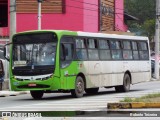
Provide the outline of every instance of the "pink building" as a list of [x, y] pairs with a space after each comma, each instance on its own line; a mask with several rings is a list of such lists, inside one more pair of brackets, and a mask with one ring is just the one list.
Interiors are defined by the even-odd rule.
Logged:
[[[71, 0], [47, 0], [42, 3], [42, 29], [61, 29], [65, 30], [82, 31], [90, 32], [109, 31], [127, 31], [127, 27], [124, 23], [124, 0]], [[28, 30], [34, 30], [38, 28], [37, 23], [37, 0], [16, 0], [16, 8], [17, 28], [17, 32], [25, 31]], [[0, 0], [0, 36], [9, 36], [9, 3], [10, 0]]]

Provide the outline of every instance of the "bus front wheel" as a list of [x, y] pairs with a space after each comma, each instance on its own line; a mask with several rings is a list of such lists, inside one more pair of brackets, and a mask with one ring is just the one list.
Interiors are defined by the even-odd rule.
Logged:
[[128, 92], [130, 89], [131, 80], [129, 75], [127, 74], [125, 74], [123, 80], [123, 85], [120, 86], [116, 86], [115, 89], [117, 92]]
[[71, 93], [73, 97], [78, 98], [83, 97], [84, 91], [84, 85], [85, 87], [84, 83], [85, 85], [83, 78], [80, 76], [79, 75], [76, 79], [75, 84], [75, 89], [71, 90]]
[[41, 99], [43, 96], [44, 92], [42, 91], [30, 91], [31, 96], [35, 99]]

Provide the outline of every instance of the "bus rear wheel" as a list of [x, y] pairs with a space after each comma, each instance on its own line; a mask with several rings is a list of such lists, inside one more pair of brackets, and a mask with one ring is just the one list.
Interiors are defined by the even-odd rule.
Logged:
[[123, 80], [123, 85], [120, 86], [116, 86], [115, 89], [117, 92], [128, 92], [130, 89], [131, 80], [129, 75], [127, 74], [125, 74]]
[[30, 91], [31, 96], [35, 99], [38, 100], [36, 99], [41, 99], [43, 96], [44, 92], [42, 91]]
[[86, 88], [85, 91], [87, 94], [94, 94], [98, 93], [99, 88]]
[[79, 75], [76, 79], [75, 84], [75, 89], [70, 91], [72, 92], [71, 93], [73, 97], [78, 98], [83, 97], [84, 92], [84, 88], [85, 84], [83, 78], [80, 76]]

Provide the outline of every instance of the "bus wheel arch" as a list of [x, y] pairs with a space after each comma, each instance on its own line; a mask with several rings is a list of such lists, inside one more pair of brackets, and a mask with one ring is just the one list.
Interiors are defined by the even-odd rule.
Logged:
[[131, 72], [128, 70], [127, 70], [124, 75], [127, 74], [128, 74], [130, 78], [130, 82], [132, 85], [132, 79]]
[[84, 74], [83, 73], [79, 73], [77, 76], [77, 77], [80, 76], [83, 78], [84, 84], [85, 89], [86, 87], [86, 78]]
[[76, 78], [75, 83], [75, 89], [71, 90], [71, 93], [73, 97], [78, 98], [83, 97], [84, 91], [86, 84], [86, 82], [85, 77], [83, 73], [79, 73]]

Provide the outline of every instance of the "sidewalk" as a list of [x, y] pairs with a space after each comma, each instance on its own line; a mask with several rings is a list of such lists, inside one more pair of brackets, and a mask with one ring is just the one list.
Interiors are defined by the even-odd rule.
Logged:
[[0, 91], [0, 97], [14, 96], [20, 95], [23, 94], [29, 94], [29, 91], [20, 91], [18, 92], [6, 90], [4, 91]]

